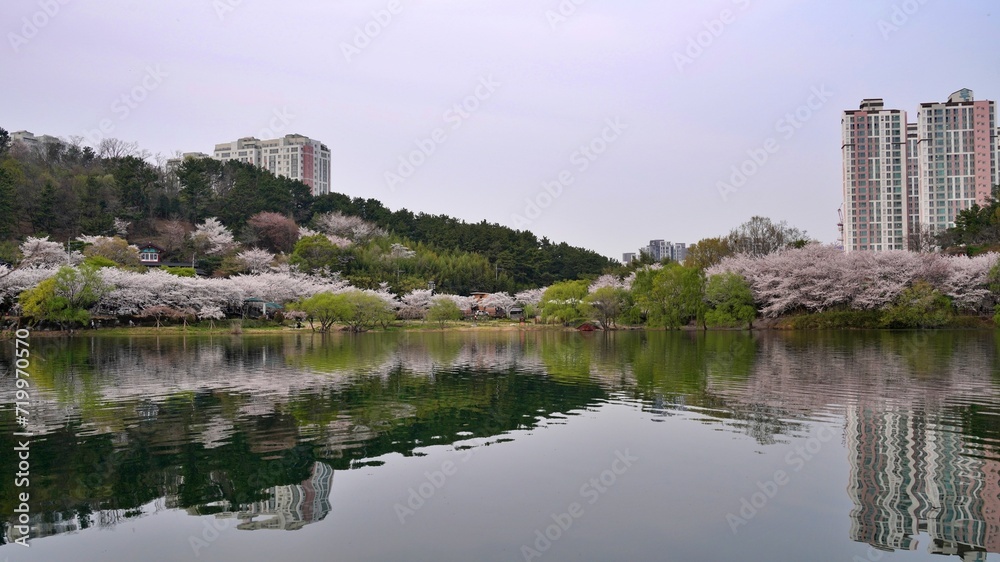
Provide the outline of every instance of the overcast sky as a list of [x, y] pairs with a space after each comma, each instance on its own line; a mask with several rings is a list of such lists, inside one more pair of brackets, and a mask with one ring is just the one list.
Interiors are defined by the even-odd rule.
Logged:
[[[790, 222], [823, 242], [834, 242], [841, 195], [839, 116], [867, 97], [884, 97], [888, 107], [906, 110], [914, 122], [919, 102], [944, 101], [951, 92], [967, 86], [982, 100], [1000, 97], [997, 5], [990, 1], [872, 0], [821, 3], [786, 0], [499, 0], [353, 1], [175, 0], [165, 1], [3, 0], [0, 11], [5, 43], [1, 49], [0, 127], [95, 141], [104, 135], [137, 142], [152, 153], [211, 152], [214, 144], [244, 137], [300, 133], [322, 141], [332, 150], [332, 189], [349, 195], [377, 198], [390, 207], [502, 223], [618, 258], [654, 238], [689, 243], [722, 233], [756, 214]], [[733, 178], [734, 166], [750, 173]]]

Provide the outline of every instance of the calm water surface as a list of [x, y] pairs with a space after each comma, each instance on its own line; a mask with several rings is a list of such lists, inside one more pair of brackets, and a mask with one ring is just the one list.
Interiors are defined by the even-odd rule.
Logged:
[[31, 339], [30, 548], [18, 545], [14, 475], [17, 471], [11, 341], [0, 342], [0, 517], [5, 523], [0, 556], [13, 561], [335, 560], [358, 561], [676, 560], [680, 561], [873, 560], [1000, 560], [1000, 339], [991, 332], [802, 334], [477, 332], [473, 333], [110, 338]]

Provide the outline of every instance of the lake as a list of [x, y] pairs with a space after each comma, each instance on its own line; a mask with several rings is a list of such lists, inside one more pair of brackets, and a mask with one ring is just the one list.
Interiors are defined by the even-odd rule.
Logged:
[[[0, 395], [0, 510], [5, 524], [0, 556], [16, 561], [333, 560], [355, 561], [804, 560], [1000, 560], [1000, 332], [706, 333], [631, 332], [578, 334], [553, 331], [476, 332], [184, 337], [30, 337], [30, 399], [20, 421], [15, 410], [14, 341], [0, 341], [3, 373]], [[28, 454], [29, 474], [18, 486], [19, 452]]]

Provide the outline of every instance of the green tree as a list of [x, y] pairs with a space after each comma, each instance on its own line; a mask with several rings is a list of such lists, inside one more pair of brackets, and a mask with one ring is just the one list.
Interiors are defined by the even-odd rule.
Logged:
[[350, 314], [350, 307], [346, 294], [319, 293], [290, 306], [291, 309], [305, 312], [311, 328], [316, 331], [315, 322], [319, 322], [319, 332], [327, 332], [334, 323], [342, 320]]
[[752, 292], [745, 279], [737, 274], [729, 272], [709, 277], [705, 289], [705, 300], [708, 306], [705, 315], [705, 324], [712, 326], [731, 326], [746, 325], [749, 329], [757, 313]]
[[455, 321], [463, 319], [463, 312], [454, 301], [448, 298], [438, 298], [430, 305], [426, 316], [427, 320], [439, 322], [442, 327], [448, 321]]
[[0, 222], [0, 239], [7, 239], [13, 235], [18, 209], [17, 194], [12, 174], [3, 168], [0, 168], [0, 217], [4, 217]]
[[688, 324], [693, 320], [704, 320], [704, 277], [702, 271], [692, 268], [687, 268], [672, 262], [660, 269], [647, 269], [638, 272], [633, 287], [636, 303], [647, 313], [647, 320], [650, 325], [675, 329]]
[[576, 281], [565, 281], [551, 285], [543, 294], [540, 304], [543, 320], [547, 322], [554, 322], [569, 323], [587, 319], [590, 313], [590, 306], [585, 302], [589, 289], [589, 283], [583, 279]]
[[138, 249], [134, 246], [129, 245], [124, 239], [117, 237], [101, 239], [96, 242], [86, 247], [83, 252], [86, 257], [104, 257], [121, 266], [136, 267], [141, 265]]
[[289, 263], [299, 267], [302, 271], [314, 272], [325, 267], [335, 268], [338, 263], [338, 258], [341, 254], [341, 250], [336, 246], [324, 235], [320, 234], [301, 238], [295, 245], [293, 252], [289, 259]]
[[941, 294], [925, 281], [917, 281], [910, 287], [901, 292], [894, 302], [883, 314], [882, 323], [885, 327], [894, 328], [934, 328], [946, 325], [952, 319], [953, 313], [951, 303], [947, 296]]
[[176, 172], [180, 187], [179, 195], [184, 211], [184, 216], [193, 222], [197, 223], [212, 215], [212, 207], [214, 202], [217, 185], [221, 179], [223, 164], [211, 158], [186, 158]]
[[629, 293], [624, 289], [608, 286], [600, 288], [588, 295], [584, 300], [598, 316], [605, 328], [616, 327], [619, 320], [626, 312], [629, 306]]
[[34, 287], [21, 294], [20, 301], [24, 315], [36, 321], [49, 321], [57, 323], [63, 328], [77, 324], [84, 324], [91, 318], [87, 309], [95, 304], [107, 290], [96, 267], [84, 266], [78, 268], [64, 266], [51, 278], [45, 280]]
[[718, 263], [724, 258], [734, 254], [730, 247], [726, 238], [715, 237], [713, 238], [706, 238], [701, 240], [689, 247], [684, 263], [685, 266], [703, 270]]
[[357, 332], [367, 329], [371, 329], [379, 325], [386, 326], [395, 318], [394, 312], [387, 302], [375, 295], [358, 290], [346, 292], [348, 307], [347, 313], [343, 320], [353, 332]]

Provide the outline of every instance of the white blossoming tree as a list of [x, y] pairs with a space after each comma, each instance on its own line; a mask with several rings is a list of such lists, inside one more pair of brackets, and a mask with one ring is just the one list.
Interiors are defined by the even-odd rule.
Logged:
[[270, 268], [271, 264], [274, 260], [275, 256], [266, 250], [255, 248], [242, 251], [236, 255], [236, 259], [245, 270], [253, 274], [265, 272]]
[[20, 265], [28, 267], [49, 267], [68, 264], [73, 261], [73, 257], [66, 251], [61, 243], [52, 241], [47, 236], [42, 238], [29, 237], [21, 244], [19, 248], [23, 257]]
[[227, 253], [237, 247], [232, 234], [215, 216], [207, 219], [201, 224], [196, 226], [195, 230], [191, 233], [190, 237], [197, 251], [209, 255], [221, 255]]

